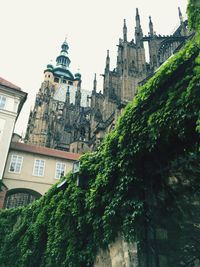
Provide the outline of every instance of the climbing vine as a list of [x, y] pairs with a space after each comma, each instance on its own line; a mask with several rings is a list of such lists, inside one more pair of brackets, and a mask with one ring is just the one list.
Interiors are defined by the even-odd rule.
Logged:
[[190, 0], [190, 2], [187, 9], [189, 23], [190, 29], [198, 31], [200, 28], [200, 19], [199, 15], [200, 13], [200, 2], [197, 0]]
[[[64, 178], [68, 182], [61, 188], [57, 188], [55, 184], [45, 196], [26, 207], [16, 209], [4, 210], [0, 211], [0, 267], [33, 267], [38, 266], [53, 267], [57, 266], [80, 267], [92, 266], [97, 252], [99, 248], [106, 248], [116, 237], [120, 232], [127, 241], [142, 241], [145, 237], [143, 230], [147, 212], [152, 215], [153, 203], [160, 203], [158, 211], [163, 213], [163, 209], [172, 209], [172, 204], [179, 202], [174, 196], [186, 192], [193, 191], [198, 184], [199, 166], [199, 149], [200, 115], [199, 111], [200, 101], [200, 50], [198, 33], [181, 51], [167, 61], [144, 86], [140, 88], [133, 102], [128, 105], [120, 118], [114, 131], [108, 135], [96, 152], [86, 154], [81, 157], [81, 168], [79, 174], [75, 176], [70, 173]], [[198, 15], [191, 12], [195, 1], [191, 1], [188, 11], [190, 15], [191, 25], [196, 25]], [[77, 178], [84, 183], [85, 187], [78, 187], [76, 183]], [[165, 198], [160, 195], [163, 190], [167, 192]], [[187, 254], [184, 260], [187, 267]], [[188, 248], [188, 254], [192, 251]], [[172, 180], [176, 182], [171, 185]], [[180, 211], [180, 219], [182, 215]]]

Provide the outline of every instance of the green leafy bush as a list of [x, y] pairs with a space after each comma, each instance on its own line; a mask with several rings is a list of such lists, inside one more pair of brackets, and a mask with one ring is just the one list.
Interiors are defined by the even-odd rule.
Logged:
[[[198, 33], [178, 54], [168, 60], [144, 86], [140, 88], [133, 102], [128, 105], [118, 122], [115, 130], [107, 136], [97, 152], [82, 155], [79, 179], [86, 180], [88, 184], [87, 188], [82, 189], [76, 185], [76, 178], [71, 173], [66, 177], [67, 183], [65, 188], [59, 189], [55, 185], [39, 200], [27, 207], [0, 211], [0, 267], [33, 267], [38, 266], [53, 267], [57, 266], [80, 267], [92, 266], [94, 259], [99, 248], [106, 248], [120, 232], [126, 240], [144, 243], [144, 226], [147, 221], [147, 213], [151, 213], [155, 204], [160, 215], [164, 209], [171, 210], [178, 200], [170, 195], [172, 191], [181, 196], [180, 188], [172, 187], [169, 182], [169, 178], [174, 170], [174, 166], [179, 166], [183, 178], [192, 169], [195, 176], [199, 169], [197, 162], [199, 158], [200, 106], [200, 47]], [[191, 1], [188, 11], [190, 15], [190, 23], [196, 30], [199, 14], [191, 14], [195, 1]], [[194, 188], [194, 184], [190, 182], [188, 187], [183, 187], [182, 190]], [[187, 168], [181, 168], [186, 161], [189, 157]], [[165, 197], [160, 193], [164, 191]]]

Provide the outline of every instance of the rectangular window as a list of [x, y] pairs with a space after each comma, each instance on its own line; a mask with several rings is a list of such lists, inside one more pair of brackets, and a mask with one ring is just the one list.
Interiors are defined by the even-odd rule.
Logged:
[[56, 167], [55, 178], [58, 179], [59, 179], [63, 176], [64, 176], [66, 168], [66, 164], [64, 163], [58, 162], [56, 163]]
[[6, 97], [2, 95], [0, 95], [0, 109], [4, 109], [5, 107], [6, 101]]
[[33, 173], [34, 176], [44, 176], [45, 162], [45, 160], [37, 159], [35, 161]]
[[16, 173], [20, 173], [21, 171], [22, 164], [23, 160], [23, 157], [21, 156], [16, 155], [12, 155], [9, 169], [9, 172]]

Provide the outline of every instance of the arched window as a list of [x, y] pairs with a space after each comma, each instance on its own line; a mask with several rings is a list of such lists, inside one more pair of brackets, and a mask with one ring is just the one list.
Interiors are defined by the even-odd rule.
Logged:
[[20, 189], [14, 189], [10, 190], [7, 192], [4, 204], [4, 208], [14, 208], [22, 206], [25, 206], [31, 203], [35, 200], [39, 199], [41, 196], [42, 195], [37, 192], [29, 189], [24, 189], [18, 188]]

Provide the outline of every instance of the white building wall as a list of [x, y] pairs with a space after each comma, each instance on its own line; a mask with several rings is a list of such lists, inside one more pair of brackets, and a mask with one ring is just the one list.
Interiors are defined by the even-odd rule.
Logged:
[[[2, 179], [7, 157], [10, 144], [15, 124], [18, 113], [20, 110], [19, 108], [20, 102], [24, 102], [26, 98], [26, 93], [23, 92], [19, 89], [15, 89], [11, 87], [9, 87], [9, 85], [4, 86], [3, 84], [0, 84], [0, 98], [1, 102], [0, 109], [0, 180]], [[5, 102], [5, 106], [2, 100], [3, 96], [4, 97], [6, 98]], [[4, 80], [8, 85], [10, 83]], [[4, 79], [0, 78], [0, 82]]]
[[13, 111], [15, 110], [13, 109], [17, 107], [14, 104], [14, 99], [8, 98], [8, 102], [5, 107], [5, 109], [0, 109], [0, 179], [2, 179], [3, 175], [4, 168], [6, 161], [7, 156], [14, 127], [17, 115], [17, 113]]

